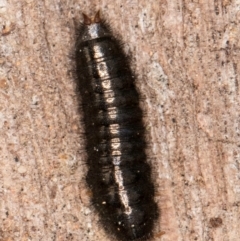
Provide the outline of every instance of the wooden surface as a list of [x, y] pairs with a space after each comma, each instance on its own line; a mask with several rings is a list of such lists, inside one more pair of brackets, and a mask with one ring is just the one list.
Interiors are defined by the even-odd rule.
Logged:
[[0, 199], [0, 241], [7, 241], [53, 241], [72, 240], [107, 241], [112, 239], [107, 236], [98, 222], [98, 218], [89, 200], [90, 195], [84, 180], [86, 172], [83, 130], [80, 120], [82, 114], [78, 112], [73, 73], [74, 64], [70, 56], [74, 48], [75, 30], [74, 19], [81, 22], [81, 11], [91, 15], [100, 9], [104, 17], [109, 20], [115, 32], [122, 36], [126, 51], [132, 55], [133, 67], [138, 76], [137, 86], [142, 97], [141, 104], [144, 110], [147, 133], [149, 161], [153, 166], [157, 192], [156, 199], [161, 210], [161, 217], [156, 226], [154, 241], [240, 241], [240, 111], [239, 100], [240, 46], [240, 2], [236, 0], [181, 0], [154, 0], [142, 1], [138, 0], [68, 1], [0, 0], [0, 22], [2, 29], [0, 40]]

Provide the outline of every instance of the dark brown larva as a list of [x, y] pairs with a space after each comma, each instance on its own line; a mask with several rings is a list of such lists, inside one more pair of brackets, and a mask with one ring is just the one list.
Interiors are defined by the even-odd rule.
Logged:
[[101, 21], [98, 12], [92, 20], [84, 14], [84, 21], [79, 30], [76, 46], [76, 62], [79, 91], [81, 95], [84, 118], [84, 122], [86, 133], [86, 146], [88, 157], [87, 163], [89, 168], [87, 176], [87, 182], [92, 191], [93, 195], [92, 201], [100, 216], [100, 220], [107, 231], [121, 241], [138, 240], [143, 240], [149, 238], [152, 233], [154, 222], [158, 215], [156, 204], [154, 201], [154, 188], [151, 179], [151, 170], [149, 165], [146, 160], [145, 147], [144, 128], [142, 120], [142, 112], [139, 106], [139, 96], [134, 84], [134, 76], [130, 68], [128, 59], [124, 53], [121, 44], [113, 35], [107, 24]]

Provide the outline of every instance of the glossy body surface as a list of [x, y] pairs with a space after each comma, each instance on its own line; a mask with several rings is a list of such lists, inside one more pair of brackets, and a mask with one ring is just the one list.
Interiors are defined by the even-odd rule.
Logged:
[[151, 179], [151, 170], [149, 165], [146, 160], [145, 148], [144, 129], [142, 121], [142, 112], [139, 106], [139, 95], [136, 90], [134, 83], [134, 76], [129, 66], [129, 62], [122, 49], [120, 42], [113, 36], [111, 31], [107, 25], [101, 21], [97, 13], [95, 18], [91, 19], [84, 15], [84, 23], [80, 28], [76, 46], [76, 60], [79, 91], [81, 95], [84, 118], [84, 122], [86, 133], [86, 145], [88, 157], [88, 167], [87, 182], [92, 191], [93, 196], [92, 200], [94, 205], [100, 216], [100, 219], [107, 231], [112, 234], [119, 240], [140, 240], [149, 238], [152, 232], [154, 221], [157, 217], [157, 209], [154, 200], [154, 189]]

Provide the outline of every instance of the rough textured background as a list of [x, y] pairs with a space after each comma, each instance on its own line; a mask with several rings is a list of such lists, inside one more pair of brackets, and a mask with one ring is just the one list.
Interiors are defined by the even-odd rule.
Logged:
[[146, 0], [105, 0], [101, 1], [53, 0], [38, 1], [30, 0], [0, 0], [0, 23], [2, 31], [0, 38], [0, 211], [0, 241], [50, 241], [75, 240], [104, 241], [111, 240], [98, 223], [98, 219], [89, 200], [90, 195], [85, 185], [84, 177], [86, 172], [83, 130], [80, 121], [81, 113], [78, 113], [74, 79], [72, 73], [73, 63], [70, 57], [74, 44], [75, 25], [74, 20], [81, 21], [81, 11], [91, 15], [99, 8], [105, 18], [109, 20], [114, 30], [122, 36], [126, 51], [132, 55], [133, 67], [138, 75], [137, 85], [141, 94], [149, 143], [149, 161], [153, 164], [157, 190], [156, 199], [161, 210], [160, 222], [156, 226], [154, 241], [240, 241], [240, 235], [240, 115], [239, 97], [240, 49], [240, 0]]

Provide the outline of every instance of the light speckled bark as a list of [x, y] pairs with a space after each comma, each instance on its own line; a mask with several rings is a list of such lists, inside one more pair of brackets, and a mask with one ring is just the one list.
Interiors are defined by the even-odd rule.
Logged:
[[85, 185], [84, 177], [86, 172], [83, 128], [80, 121], [81, 115], [78, 111], [74, 80], [72, 73], [73, 62], [70, 57], [74, 44], [74, 18], [81, 19], [81, 12], [94, 13], [96, 9], [101, 9], [102, 15], [111, 22], [114, 30], [120, 34], [126, 43], [125, 48], [133, 57], [133, 67], [138, 75], [137, 85], [142, 96], [142, 106], [146, 114], [145, 120], [149, 145], [149, 160], [154, 168], [154, 174], [157, 187], [157, 201], [161, 210], [161, 218], [156, 228], [154, 240], [169, 241], [240, 241], [240, 235], [240, 129], [239, 67], [240, 51], [240, 0], [210, 0], [176, 1], [157, 0], [142, 1], [138, 0], [68, 1], [0, 0], [0, 18], [3, 29], [0, 39], [0, 178], [0, 241], [42, 240], [46, 241], [79, 240], [111, 240], [98, 224], [96, 215], [89, 201], [90, 195]]

